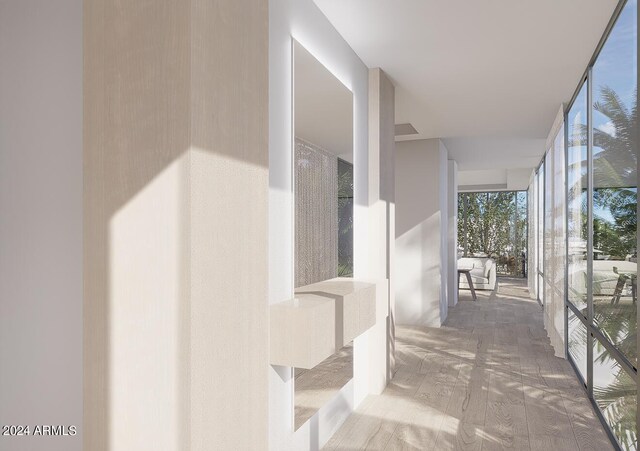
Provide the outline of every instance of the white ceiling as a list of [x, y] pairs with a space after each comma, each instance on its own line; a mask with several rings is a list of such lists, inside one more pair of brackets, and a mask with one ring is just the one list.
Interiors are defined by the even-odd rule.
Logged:
[[300, 44], [294, 41], [294, 106], [295, 116], [294, 120], [295, 136], [312, 143], [337, 156], [348, 161], [352, 161], [353, 137], [353, 107], [352, 92], [346, 87], [324, 66]]
[[[544, 139], [549, 132], [560, 104], [569, 100], [614, 10], [617, 0], [371, 0], [314, 0], [319, 7], [368, 67], [381, 67], [396, 84], [396, 123], [412, 123], [420, 134], [398, 139], [449, 138], [474, 138], [465, 140], [446, 140], [447, 147], [462, 169], [480, 169], [497, 165], [520, 168], [534, 166], [544, 152]], [[486, 138], [513, 138], [508, 145], [495, 146], [495, 142]]]
[[457, 179], [458, 181], [458, 188], [461, 192], [468, 191], [474, 192], [478, 191], [527, 190], [533, 169], [529, 168], [522, 169], [516, 168], [510, 168], [508, 169], [492, 169], [459, 171]]
[[537, 166], [545, 150], [545, 139], [529, 138], [445, 138], [443, 141], [448, 151], [449, 159], [457, 161], [459, 170], [505, 169], [512, 168], [524, 168]]

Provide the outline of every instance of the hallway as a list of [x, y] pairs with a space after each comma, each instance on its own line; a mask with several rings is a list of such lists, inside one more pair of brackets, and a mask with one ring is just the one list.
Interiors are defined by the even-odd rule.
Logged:
[[469, 292], [462, 292], [459, 304], [449, 310], [448, 319], [442, 328], [401, 327], [397, 331], [397, 360], [395, 376], [381, 395], [368, 397], [325, 446], [324, 450], [500, 450], [504, 449], [537, 451], [608, 450], [613, 449], [568, 361], [555, 357], [543, 327], [541, 310], [536, 301], [529, 298], [525, 279], [499, 279], [499, 289], [493, 292], [478, 292], [478, 302], [471, 302]]

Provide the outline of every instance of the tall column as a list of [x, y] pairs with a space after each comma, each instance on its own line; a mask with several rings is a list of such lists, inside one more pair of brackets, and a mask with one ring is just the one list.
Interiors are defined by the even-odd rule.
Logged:
[[439, 139], [407, 141], [397, 143], [396, 162], [396, 251], [397, 263], [395, 287], [395, 317], [397, 324], [402, 324], [438, 327], [446, 320], [448, 306], [447, 295], [448, 229], [447, 196], [448, 150]]
[[384, 311], [388, 314], [387, 318], [380, 318], [377, 326], [386, 328], [378, 343], [382, 347], [386, 348], [386, 377], [373, 382], [374, 390], [380, 392], [386, 385], [386, 381], [392, 377], [395, 360], [395, 326], [394, 317], [395, 309], [394, 276], [393, 272], [395, 248], [395, 88], [384, 72], [379, 68], [369, 69], [369, 140], [371, 164], [369, 189], [370, 197], [369, 206], [374, 216], [373, 223], [372, 245], [376, 250], [379, 257], [374, 259], [379, 266], [375, 271], [380, 279], [387, 279], [388, 283], [384, 295], [387, 305]]
[[457, 237], [458, 221], [458, 194], [457, 175], [458, 171], [457, 162], [453, 160], [448, 160], [448, 189], [447, 193], [448, 197], [448, 240], [447, 244], [448, 254], [448, 306], [455, 306], [458, 301], [457, 257], [458, 247]]
[[[636, 134], [635, 138], [636, 144], [636, 161], [637, 166], [636, 178], [640, 173], [640, 148], [640, 127], [636, 127]], [[636, 70], [636, 105], [640, 105], [640, 91], [638, 91], [637, 87], [640, 80], [640, 70]], [[637, 237], [636, 246], [636, 260], [638, 253], [638, 249], [640, 249], [640, 229], [639, 230], [636, 225], [636, 232]], [[636, 30], [640, 30], [640, 9], [636, 9]], [[640, 415], [636, 414], [636, 431], [640, 431]], [[636, 396], [636, 412], [640, 412], [640, 396]], [[640, 206], [636, 206], [636, 223], [637, 225], [637, 217], [640, 216]], [[640, 349], [640, 334], [638, 334], [636, 345], [636, 349]], [[638, 53], [638, 57], [640, 57], [640, 45], [636, 45], [636, 50]], [[636, 313], [636, 317], [640, 320], [640, 309]], [[640, 269], [640, 265], [637, 261], [638, 269]], [[636, 273], [637, 275], [637, 268]]]
[[267, 323], [268, 60], [267, 4], [265, 0], [207, 2], [171, 0], [163, 2], [118, 2], [114, 0], [84, 0], [84, 449], [98, 450], [267, 449]]

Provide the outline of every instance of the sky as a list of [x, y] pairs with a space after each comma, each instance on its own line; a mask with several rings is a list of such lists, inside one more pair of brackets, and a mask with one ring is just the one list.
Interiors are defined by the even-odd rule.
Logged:
[[[636, 86], [637, 60], [637, 31], [636, 27], [637, 7], [637, 0], [629, 0], [618, 19], [612, 31], [600, 53], [593, 68], [594, 93], [594, 101], [598, 102], [602, 87], [607, 86], [613, 89], [620, 97], [625, 106], [630, 109], [633, 103]], [[594, 126], [604, 131], [613, 132], [613, 127], [610, 120], [605, 116], [594, 110]]]
[[[619, 96], [622, 102], [629, 112], [635, 100], [637, 65], [637, 0], [629, 0], [620, 15], [598, 57], [593, 68], [593, 88], [594, 102], [599, 102], [601, 90], [605, 85], [613, 89]], [[569, 134], [572, 134], [571, 125], [580, 123], [586, 123], [586, 89], [583, 89], [577, 98], [569, 114]], [[615, 137], [615, 128], [609, 118], [594, 110], [593, 115], [594, 127]], [[613, 218], [608, 208], [594, 208], [594, 215], [612, 223]], [[594, 156], [602, 150], [594, 146]]]

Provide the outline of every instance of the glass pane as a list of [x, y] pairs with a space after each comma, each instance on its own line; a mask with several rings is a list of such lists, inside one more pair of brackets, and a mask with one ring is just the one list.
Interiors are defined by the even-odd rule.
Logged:
[[586, 285], [587, 263], [587, 163], [587, 89], [585, 84], [581, 89], [568, 115], [567, 182], [568, 246], [567, 258], [568, 272], [568, 299], [586, 315], [587, 294]]
[[545, 158], [545, 178], [544, 263], [544, 278], [545, 282], [544, 293], [545, 324], [548, 331], [552, 346], [559, 352], [564, 351], [565, 267], [566, 252], [565, 239], [565, 195], [564, 172], [564, 131], [561, 126]]
[[637, 433], [636, 426], [637, 396], [636, 385], [631, 377], [620, 366], [610, 353], [594, 338], [594, 350], [593, 389], [594, 397], [605, 419], [611, 428], [623, 450], [635, 450]]
[[519, 263], [516, 267], [516, 273], [515, 275], [524, 277], [526, 273], [527, 245], [528, 247], [527, 230], [527, 220], [528, 214], [527, 209], [528, 203], [527, 199], [529, 195], [527, 191], [516, 192], [517, 206], [516, 231], [517, 246], [516, 244], [516, 256], [519, 257]]
[[584, 381], [587, 381], [587, 366], [586, 362], [587, 340], [587, 331], [585, 326], [575, 314], [569, 308], [568, 313], [568, 350]]
[[499, 192], [460, 193], [458, 199], [458, 240], [459, 244], [458, 255], [466, 257], [490, 257], [496, 261], [498, 275], [524, 277], [524, 262], [526, 258], [527, 236], [527, 192], [506, 191]]
[[532, 266], [529, 270], [531, 275], [530, 276], [533, 280], [535, 297], [537, 298], [540, 290], [541, 289], [538, 284], [538, 268], [539, 264], [538, 262], [541, 257], [539, 253], [538, 238], [538, 177], [537, 172], [534, 178], [532, 194], [530, 198], [531, 208], [532, 213], [531, 216], [531, 224], [530, 222], [532, 241], [532, 247], [531, 252], [533, 253]]
[[553, 191], [552, 187], [553, 175], [553, 162], [551, 152], [546, 153], [544, 160], [544, 176], [543, 180], [544, 186], [544, 210], [542, 210], [544, 228], [543, 231], [543, 249], [542, 253], [543, 257], [542, 265], [545, 282], [544, 291], [544, 297], [545, 305], [552, 300], [552, 265], [552, 254], [551, 250], [553, 245], [552, 240], [553, 214]]
[[338, 158], [338, 259], [338, 277], [353, 277], [353, 164]]
[[[544, 196], [544, 163], [542, 163], [538, 172], [538, 248], [538, 272], [544, 272]], [[539, 286], [541, 293], [543, 290], [541, 283]], [[540, 300], [544, 297], [540, 294]]]
[[635, 364], [636, 360], [636, 332], [637, 328], [636, 301], [637, 254], [636, 246], [637, 202], [637, 145], [635, 131], [637, 127], [636, 97], [637, 49], [637, 33], [636, 24], [637, 2], [631, 0], [623, 10], [600, 54], [593, 68], [593, 178], [594, 188], [593, 199], [594, 209], [593, 213], [594, 243], [593, 283], [594, 321], [606, 336]]

